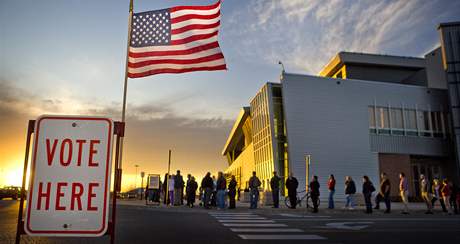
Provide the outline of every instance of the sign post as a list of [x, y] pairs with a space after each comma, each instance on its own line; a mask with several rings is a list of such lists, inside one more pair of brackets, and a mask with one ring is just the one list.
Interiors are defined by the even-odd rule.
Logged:
[[[73, 236], [78, 237], [101, 236], [105, 234], [111, 235], [111, 240], [113, 244], [114, 238], [116, 203], [116, 196], [120, 189], [121, 173], [118, 163], [119, 157], [118, 153], [120, 138], [124, 136], [124, 123], [114, 122], [110, 118], [79, 116], [45, 116], [40, 117], [35, 121], [29, 121], [20, 208], [18, 215], [18, 225], [16, 239], [16, 243], [20, 243], [20, 235], [25, 234], [32, 236]], [[32, 135], [34, 133], [30, 182], [25, 221], [22, 218], [25, 184], [28, 162], [28, 152]], [[112, 149], [115, 134], [116, 135], [115, 174], [115, 181], [111, 221], [109, 222], [109, 207], [112, 158]]]

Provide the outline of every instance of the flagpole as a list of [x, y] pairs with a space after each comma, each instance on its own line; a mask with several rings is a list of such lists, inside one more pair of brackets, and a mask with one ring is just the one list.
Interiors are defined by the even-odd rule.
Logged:
[[[131, 40], [131, 33], [132, 29], [131, 24], [132, 26], [133, 6], [133, 0], [130, 0], [129, 12], [128, 25], [128, 36], [127, 40], [126, 57], [125, 70], [124, 85], [123, 96], [122, 117], [122, 122], [125, 122], [126, 106], [127, 93], [128, 77], [128, 72], [129, 52], [129, 48]], [[122, 167], [123, 141], [124, 137], [121, 137], [120, 143], [119, 158], [119, 168], [122, 169]]]

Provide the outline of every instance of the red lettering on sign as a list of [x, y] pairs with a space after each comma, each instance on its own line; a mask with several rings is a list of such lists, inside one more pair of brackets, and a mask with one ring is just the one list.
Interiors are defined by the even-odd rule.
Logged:
[[46, 139], [47, 155], [48, 165], [51, 165], [54, 158], [54, 156], [58, 140], [56, 139], [54, 139], [52, 149], [50, 149], [50, 139]]
[[[64, 139], [61, 145], [60, 152], [60, 161], [61, 165], [66, 166], [67, 166], [70, 164], [72, 157], [73, 147], [71, 139], [67, 139], [69, 138], [65, 139]], [[67, 144], [68, 146], [67, 154], [67, 158], [64, 162], [64, 150], [66, 146]]]
[[65, 193], [61, 192], [61, 187], [66, 186], [67, 186], [67, 183], [63, 182], [58, 182], [57, 185], [56, 199], [55, 210], [64, 210], [66, 209], [65, 206], [60, 206], [60, 198], [64, 196], [64, 194]]
[[89, 183], [88, 201], [88, 206], [87, 210], [90, 211], [97, 211], [97, 207], [93, 207], [91, 204], [92, 198], [97, 196], [95, 195], [97, 194], [93, 193], [93, 187], [98, 187], [99, 185], [99, 183]]
[[93, 148], [95, 144], [99, 144], [100, 142], [100, 140], [91, 140], [90, 143], [89, 159], [89, 163], [88, 166], [91, 167], [96, 167], [98, 166], [98, 162], [93, 162], [93, 154], [96, 154], [97, 152], [97, 150]]
[[78, 143], [78, 157], [77, 166], [81, 166], [82, 150], [83, 144], [87, 142], [85, 141], [87, 140], [79, 139], [75, 141]]
[[[73, 210], [75, 209], [75, 201], [77, 201], [78, 209], [78, 210], [82, 210], [82, 206], [81, 197], [83, 193], [83, 185], [80, 183], [73, 183], [72, 186], [71, 202], [71, 206], [70, 209]], [[76, 191], [77, 187], [79, 188], [78, 193]]]
[[39, 184], [38, 194], [37, 205], [37, 210], [40, 210], [41, 208], [42, 198], [45, 197], [45, 210], [49, 210], [50, 194], [51, 188], [51, 184], [49, 181], [47, 184], [47, 189], [45, 194], [43, 191], [43, 184], [41, 181]]

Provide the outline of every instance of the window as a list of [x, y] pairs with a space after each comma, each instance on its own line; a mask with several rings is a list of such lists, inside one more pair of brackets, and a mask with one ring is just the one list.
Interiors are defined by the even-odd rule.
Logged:
[[431, 112], [431, 121], [433, 133], [434, 137], [442, 137], [443, 135], [442, 121], [441, 116], [442, 112], [437, 111], [435, 112]]
[[376, 125], [375, 114], [375, 110], [373, 106], [369, 106], [371, 107], [368, 107], [369, 119], [369, 125], [370, 133], [375, 134], [376, 132]]
[[388, 134], [390, 133], [389, 126], [389, 117], [388, 108], [382, 107], [378, 107], [377, 110], [377, 114], [378, 130], [379, 134]]
[[417, 111], [417, 125], [419, 126], [419, 130], [422, 136], [431, 136], [430, 128], [429, 113], [426, 111]]
[[404, 133], [403, 118], [402, 109], [398, 108], [392, 108], [391, 111], [391, 118], [392, 134], [401, 135], [405, 134]]
[[408, 109], [404, 111], [405, 117], [405, 121], [406, 133], [407, 135], [416, 136], [418, 135], [417, 131], [416, 112], [417, 111], [410, 109]]

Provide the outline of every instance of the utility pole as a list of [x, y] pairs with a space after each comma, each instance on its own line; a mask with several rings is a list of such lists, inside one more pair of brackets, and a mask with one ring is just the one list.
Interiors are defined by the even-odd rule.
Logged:
[[141, 171], [140, 173], [141, 177], [141, 200], [143, 199], [144, 191], [145, 188], [143, 184], [143, 179], [145, 175], [145, 172]]
[[135, 190], [137, 187], [137, 170], [139, 166], [140, 165], [135, 164], [137, 165], [133, 165], [135, 166]]
[[[165, 195], [166, 197], [165, 202], [168, 203], [169, 195], [169, 183], [170, 173], [171, 157], [171, 149], [169, 150], [168, 165], [168, 169], [167, 178], [165, 179], [166, 183], [166, 190], [165, 188], [166, 193]], [[170, 204], [172, 204], [171, 202]]]

